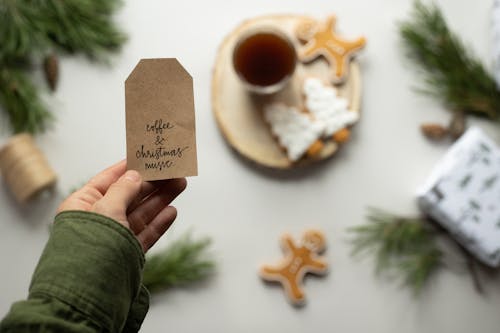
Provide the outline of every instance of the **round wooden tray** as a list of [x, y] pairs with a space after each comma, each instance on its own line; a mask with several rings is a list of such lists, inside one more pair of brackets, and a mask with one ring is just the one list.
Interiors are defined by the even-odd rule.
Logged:
[[[319, 59], [307, 64], [298, 63], [294, 76], [285, 89], [274, 95], [265, 97], [252, 95], [245, 89], [234, 70], [232, 64], [232, 54], [234, 46], [239, 36], [249, 29], [261, 26], [270, 26], [278, 28], [288, 35], [298, 49], [300, 44], [293, 34], [297, 23], [310, 17], [297, 15], [280, 15], [259, 17], [244, 22], [226, 37], [219, 49], [216, 59], [212, 81], [212, 105], [214, 114], [219, 127], [225, 139], [238, 153], [262, 166], [278, 169], [287, 169], [325, 159], [333, 155], [337, 151], [338, 145], [332, 141], [327, 142], [319, 155], [313, 158], [305, 158], [298, 162], [293, 163], [288, 159], [284, 150], [280, 147], [263, 118], [261, 109], [264, 104], [276, 101], [295, 106], [302, 107], [303, 103], [301, 99], [301, 83], [306, 76], [314, 76], [329, 81], [329, 73], [326, 61]], [[358, 63], [351, 61], [349, 71], [349, 76], [342, 86], [337, 86], [338, 93], [349, 100], [350, 109], [356, 112], [360, 112], [361, 78]]]

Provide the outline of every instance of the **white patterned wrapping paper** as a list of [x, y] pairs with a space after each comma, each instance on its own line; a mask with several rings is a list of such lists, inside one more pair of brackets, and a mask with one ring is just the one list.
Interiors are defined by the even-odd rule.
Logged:
[[486, 136], [479, 128], [471, 128], [453, 145], [433, 170], [427, 182], [418, 191], [418, 204], [423, 211], [442, 225], [466, 248], [481, 261], [489, 266], [496, 267], [500, 266], [500, 151], [493, 141]]

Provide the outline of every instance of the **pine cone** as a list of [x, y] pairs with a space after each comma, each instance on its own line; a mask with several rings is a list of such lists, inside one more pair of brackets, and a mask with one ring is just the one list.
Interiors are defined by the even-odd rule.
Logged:
[[443, 139], [449, 134], [448, 129], [443, 126], [439, 124], [430, 123], [426, 123], [421, 125], [421, 130], [424, 135], [428, 138], [434, 140], [441, 140]]
[[449, 132], [454, 141], [455, 140], [458, 139], [465, 131], [466, 123], [465, 118], [465, 114], [462, 112], [455, 112], [448, 127]]
[[45, 77], [47, 82], [49, 86], [52, 91], [55, 91], [57, 86], [59, 74], [59, 62], [57, 56], [54, 54], [50, 54], [45, 57], [44, 62], [44, 67]]

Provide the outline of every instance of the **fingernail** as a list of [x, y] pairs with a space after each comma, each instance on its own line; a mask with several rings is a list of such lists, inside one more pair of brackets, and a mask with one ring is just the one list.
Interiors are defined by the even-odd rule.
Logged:
[[133, 170], [130, 170], [125, 173], [124, 178], [133, 182], [136, 182], [140, 180], [141, 179], [140, 175], [137, 171]]

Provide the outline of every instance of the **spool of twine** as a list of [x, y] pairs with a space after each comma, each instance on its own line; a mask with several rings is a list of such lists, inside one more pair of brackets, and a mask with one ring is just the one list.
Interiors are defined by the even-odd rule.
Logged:
[[27, 134], [19, 134], [12, 137], [0, 150], [0, 171], [7, 185], [14, 195], [18, 202], [24, 203], [35, 197], [40, 192], [53, 186], [57, 180], [57, 176], [48, 163], [45, 157], [35, 144], [31, 135]]

